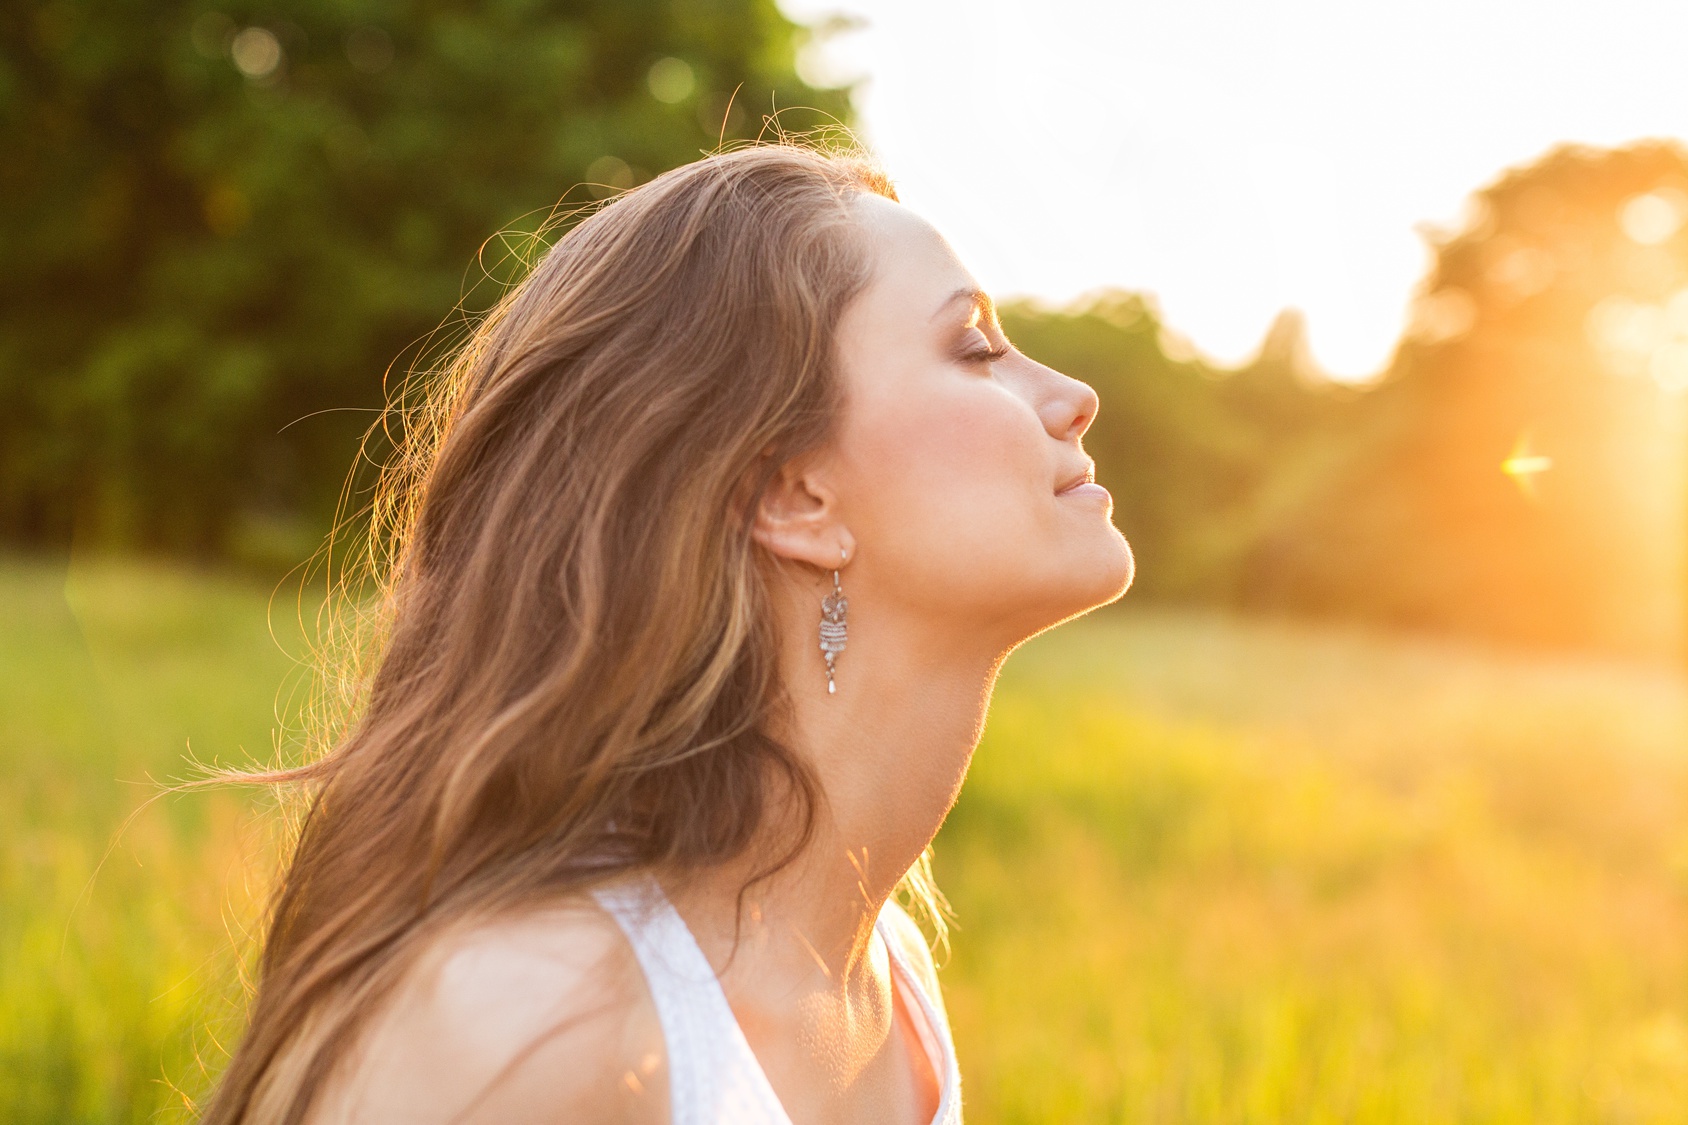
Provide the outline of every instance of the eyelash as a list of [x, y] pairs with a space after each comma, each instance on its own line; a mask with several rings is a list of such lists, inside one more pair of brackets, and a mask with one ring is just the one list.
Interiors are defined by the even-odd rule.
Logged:
[[994, 362], [1005, 358], [1009, 353], [1009, 348], [1005, 345], [999, 347], [977, 348], [964, 353], [961, 358], [965, 362]]

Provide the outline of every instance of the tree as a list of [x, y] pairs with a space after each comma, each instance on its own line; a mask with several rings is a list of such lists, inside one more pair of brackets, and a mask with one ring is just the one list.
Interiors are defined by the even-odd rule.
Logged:
[[1235, 370], [1218, 369], [1197, 356], [1168, 330], [1151, 298], [1110, 291], [1069, 309], [1050, 310], [1023, 303], [1004, 306], [1004, 326], [1019, 347], [1035, 358], [1097, 389], [1101, 407], [1084, 440], [1097, 465], [1098, 479], [1115, 498], [1115, 521], [1131, 542], [1138, 564], [1132, 598], [1236, 605], [1245, 587], [1248, 552], [1323, 478], [1335, 434], [1341, 434], [1354, 394], [1320, 376], [1309, 357], [1300, 314], [1285, 312], [1275, 324], [1255, 358]]
[[596, 180], [573, 199], [628, 186], [748, 131], [776, 107], [813, 107], [809, 125], [848, 117], [847, 91], [810, 89], [793, 76], [794, 55], [803, 35], [769, 0], [298, 0], [49, 2], [0, 10], [0, 358], [0, 539], [26, 544], [62, 541], [73, 528], [105, 542], [205, 555], [223, 552], [268, 516], [323, 529], [363, 429], [384, 400], [383, 375], [457, 308], [484, 309], [517, 263], [497, 239], [477, 262], [476, 249], [498, 231], [533, 232], [570, 188]]
[[1675, 143], [1651, 142], [1616, 150], [1563, 146], [1478, 192], [1466, 226], [1435, 240], [1435, 264], [1417, 299], [1415, 321], [1380, 388], [1368, 394], [1354, 420], [1355, 451], [1250, 554], [1245, 604], [1362, 616], [1394, 624], [1461, 629], [1504, 639], [1549, 644], [1589, 644], [1637, 653], [1672, 654], [1682, 646], [1685, 486], [1683, 392], [1688, 389], [1688, 153]]

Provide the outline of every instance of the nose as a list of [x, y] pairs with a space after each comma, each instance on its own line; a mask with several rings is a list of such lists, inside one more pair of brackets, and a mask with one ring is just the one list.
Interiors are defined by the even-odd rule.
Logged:
[[1046, 387], [1039, 413], [1047, 431], [1060, 441], [1076, 441], [1082, 437], [1094, 419], [1099, 408], [1099, 399], [1093, 388], [1080, 380], [1072, 378], [1041, 364], [1037, 364], [1046, 383]]

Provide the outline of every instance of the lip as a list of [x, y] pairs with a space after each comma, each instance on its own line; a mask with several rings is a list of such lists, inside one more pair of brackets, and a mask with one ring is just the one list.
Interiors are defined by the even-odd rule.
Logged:
[[1056, 493], [1056, 496], [1092, 496], [1106, 498], [1111, 498], [1111, 494], [1102, 486], [1090, 481], [1081, 481]]
[[1094, 462], [1086, 465], [1084, 470], [1068, 480], [1056, 490], [1056, 495], [1065, 495], [1083, 487], [1088, 484], [1100, 489], [1100, 486], [1094, 486], [1095, 471]]

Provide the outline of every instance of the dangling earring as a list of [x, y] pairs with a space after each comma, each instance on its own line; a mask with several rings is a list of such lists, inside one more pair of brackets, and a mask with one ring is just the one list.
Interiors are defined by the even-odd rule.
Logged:
[[[835, 693], [834, 666], [836, 655], [845, 649], [847, 632], [846, 617], [848, 602], [841, 589], [838, 570], [833, 569], [834, 591], [822, 598], [822, 618], [819, 625], [819, 646], [825, 658], [829, 694]], [[847, 554], [841, 546], [841, 560], [847, 562]]]

